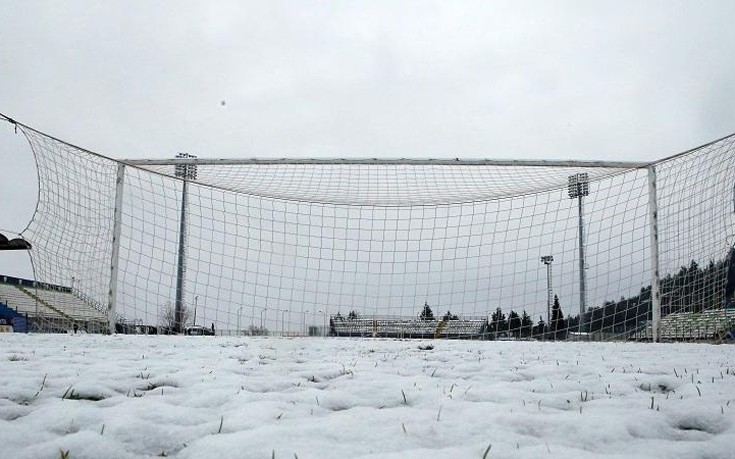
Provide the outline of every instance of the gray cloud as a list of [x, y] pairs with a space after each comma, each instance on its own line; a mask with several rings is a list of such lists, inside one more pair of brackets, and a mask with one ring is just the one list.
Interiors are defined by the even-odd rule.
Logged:
[[[295, 156], [553, 158], [652, 160], [730, 133], [735, 104], [733, 2], [419, 2], [345, 2], [308, 4], [239, 2], [30, 2], [5, 5], [0, 23], [0, 111], [71, 142], [113, 157], [168, 157], [185, 150], [203, 157]], [[32, 213], [36, 195], [34, 165], [28, 149], [8, 125], [0, 128], [0, 162], [8, 173], [0, 185], [0, 195], [18, 197], [0, 202], [0, 229], [21, 231]], [[2, 258], [0, 272], [17, 271], [17, 263]]]

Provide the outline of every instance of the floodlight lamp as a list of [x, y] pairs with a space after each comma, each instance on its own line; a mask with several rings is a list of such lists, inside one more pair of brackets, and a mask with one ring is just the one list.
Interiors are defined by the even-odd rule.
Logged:
[[[178, 177], [190, 180], [196, 180], [197, 176], [197, 166], [193, 164], [176, 164], [175, 167], [175, 176]], [[187, 153], [181, 152], [176, 155], [176, 159], [196, 159], [197, 156]]]
[[573, 199], [581, 196], [585, 196], [589, 195], [589, 178], [587, 173], [577, 173], [579, 174], [572, 175], [568, 177], [568, 190], [569, 198]]

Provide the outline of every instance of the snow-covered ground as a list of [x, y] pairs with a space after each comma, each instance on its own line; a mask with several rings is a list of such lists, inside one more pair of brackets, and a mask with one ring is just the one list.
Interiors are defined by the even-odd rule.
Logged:
[[735, 347], [729, 345], [665, 344], [494, 342], [340, 339], [304, 339], [1, 334], [0, 339], [0, 458], [112, 458], [164, 456], [182, 458], [397, 458], [604, 457], [719, 458], [735, 456]]

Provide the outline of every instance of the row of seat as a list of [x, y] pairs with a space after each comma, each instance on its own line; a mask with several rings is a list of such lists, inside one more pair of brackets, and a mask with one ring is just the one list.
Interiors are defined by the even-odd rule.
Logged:
[[0, 301], [4, 303], [9, 307], [15, 310], [19, 313], [33, 318], [38, 317], [45, 317], [51, 319], [63, 319], [68, 318], [61, 314], [55, 310], [47, 307], [46, 305], [27, 294], [25, 290], [21, 287], [13, 284], [0, 283]]
[[366, 317], [350, 318], [337, 317], [333, 316], [331, 322], [331, 333], [337, 336], [360, 336], [393, 337], [455, 338], [466, 337], [478, 337], [482, 335], [487, 322], [483, 319], [465, 319], [441, 321], [437, 320], [422, 320], [411, 318]]
[[66, 320], [86, 322], [91, 321], [106, 321], [104, 314], [70, 292], [65, 290], [55, 289], [34, 288], [16, 284], [0, 282], [0, 301], [18, 312], [31, 318], [47, 319], [55, 321]]
[[57, 309], [68, 315], [75, 320], [98, 320], [102, 321], [106, 320], [104, 314], [94, 308], [86, 302], [69, 292], [56, 290], [37, 289], [33, 292], [41, 299], [47, 303], [52, 305]]
[[[716, 309], [703, 311], [698, 313], [684, 312], [669, 314], [661, 319], [659, 327], [659, 339], [664, 340], [720, 340], [735, 329], [735, 309]], [[652, 339], [652, 326], [650, 322], [646, 327], [636, 333], [635, 339]]]

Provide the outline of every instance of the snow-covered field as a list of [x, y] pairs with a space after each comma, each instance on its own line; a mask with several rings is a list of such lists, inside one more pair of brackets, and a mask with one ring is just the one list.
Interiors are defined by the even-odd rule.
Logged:
[[164, 456], [182, 458], [353, 458], [612, 457], [711, 458], [735, 457], [735, 347], [729, 345], [499, 342], [332, 339], [303, 339], [1, 334], [0, 339], [0, 458], [111, 458]]

